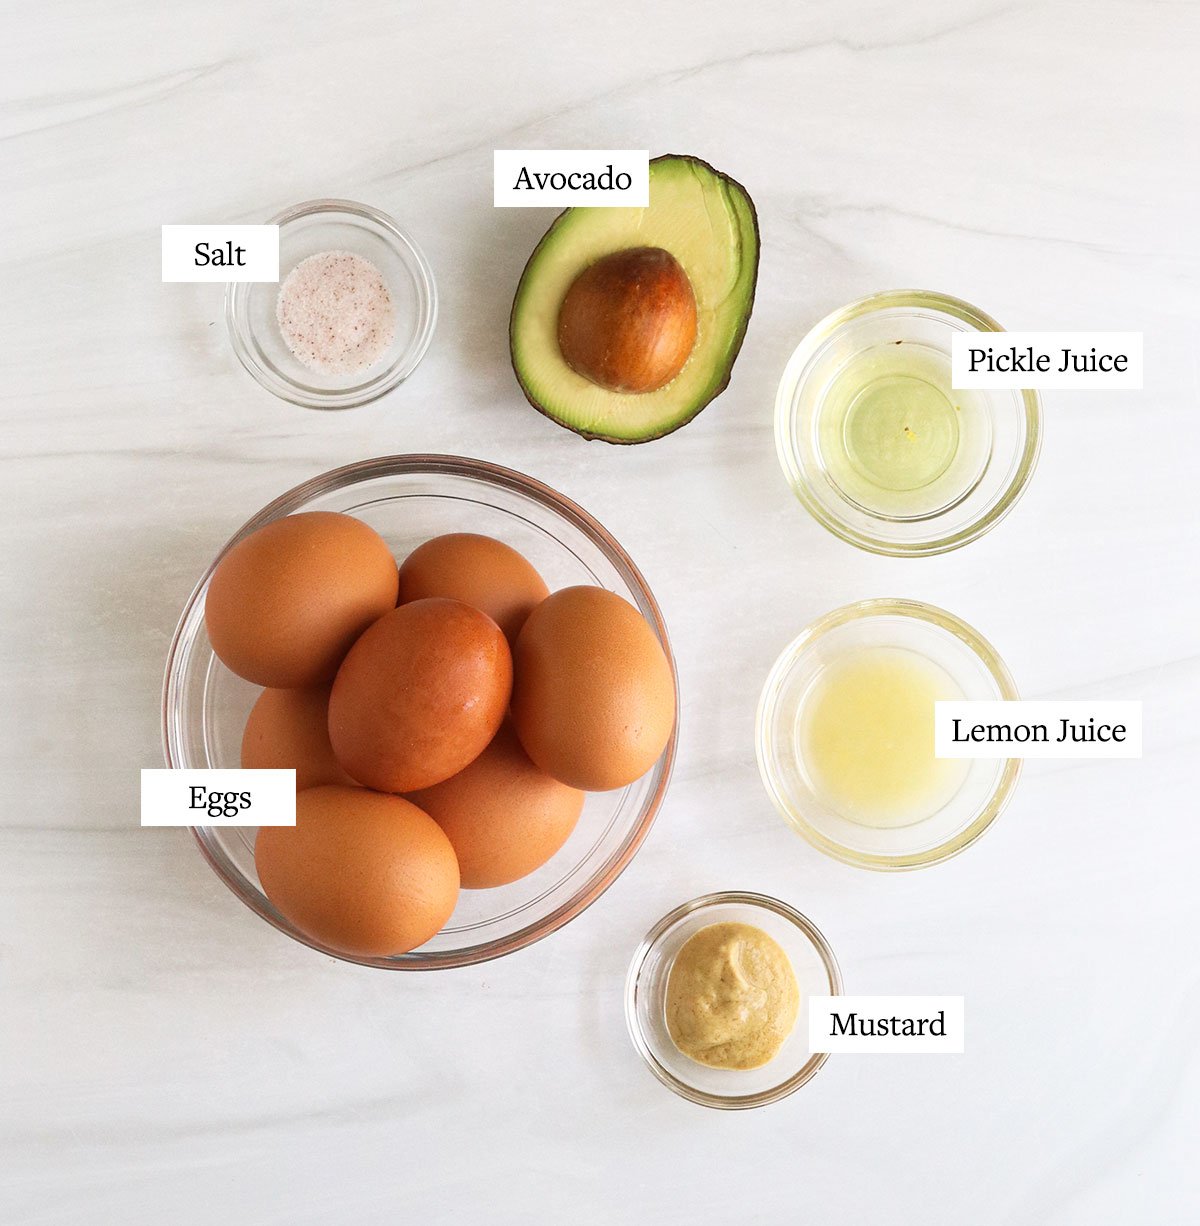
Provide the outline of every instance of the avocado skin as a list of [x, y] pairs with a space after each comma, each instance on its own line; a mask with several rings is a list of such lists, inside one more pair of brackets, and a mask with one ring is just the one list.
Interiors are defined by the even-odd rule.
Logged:
[[[748, 208], [755, 241], [754, 267], [745, 311], [731, 345], [723, 379], [711, 394], [698, 404], [689, 416], [658, 432], [637, 438], [622, 438], [591, 432], [568, 425], [546, 411], [534, 397], [521, 375], [514, 355], [517, 294], [510, 310], [509, 328], [510, 362], [523, 395], [531, 406], [555, 424], [587, 441], [598, 441], [616, 445], [637, 445], [663, 438], [687, 425], [729, 386], [734, 366], [743, 344], [756, 298], [758, 267], [761, 251], [761, 234], [756, 207], [750, 194], [742, 184], [695, 155], [663, 154], [651, 160], [650, 165], [667, 160], [687, 161], [701, 168], [714, 178], [729, 184], [743, 195]], [[531, 253], [518, 280], [519, 287], [559, 225], [572, 211], [569, 207], [557, 215]]]

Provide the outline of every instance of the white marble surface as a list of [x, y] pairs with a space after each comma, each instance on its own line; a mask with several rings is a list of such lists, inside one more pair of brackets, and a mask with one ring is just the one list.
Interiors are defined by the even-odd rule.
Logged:
[[[1197, 971], [1197, 579], [1198, 7], [1181, 3], [1004, 4], [979, 0], [811, 4], [613, 3], [591, 16], [565, 3], [60, 3], [7, 8], [2, 56], [3, 585], [0, 591], [0, 1222], [17, 1223], [769, 1222], [1087, 1225], [1197, 1221], [1200, 978]], [[403, 977], [341, 965], [282, 938], [234, 901], [181, 832], [137, 827], [137, 768], [159, 764], [158, 707], [163, 652], [191, 584], [234, 527], [279, 491], [336, 463], [406, 449], [478, 454], [536, 474], [586, 505], [631, 549], [659, 595], [675, 640], [684, 695], [682, 754], [667, 805], [635, 864], [588, 914], [536, 948], [472, 971]], [[1010, 810], [981, 844], [954, 862], [915, 875], [879, 876], [829, 863], [781, 826], [757, 782], [750, 727], [761, 678], [781, 645], [812, 617], [852, 598], [918, 596], [959, 612], [999, 645], [1026, 695], [1144, 698], [1147, 750], [1143, 762], [1031, 763]], [[1148, 370], [1144, 393], [1048, 394], [1045, 451], [1033, 486], [1008, 522], [969, 549], [928, 562], [879, 560], [839, 543], [806, 517], [779, 476], [771, 438], [772, 394], [787, 353], [820, 314], [867, 291], [916, 284], [957, 292], [1015, 328], [1144, 329]], [[694, 151], [737, 176], [755, 196], [764, 235], [758, 304], [731, 390], [681, 433], [640, 449], [587, 445], [527, 409], [509, 372], [504, 325], [516, 277], [548, 214], [491, 209], [491, 149], [526, 145]], [[789, 898], [826, 930], [854, 992], [966, 993], [970, 1050], [960, 1058], [835, 1057], [803, 1092], [758, 1113], [712, 1113], [674, 1098], [641, 1067], [625, 1036], [620, 991], [631, 947], [664, 910], [699, 892], [741, 886]], [[220, 287], [159, 284], [160, 223], [255, 220], [322, 193], [361, 199], [395, 212], [427, 248], [444, 308], [432, 351], [410, 382], [377, 406], [322, 416], [275, 401], [236, 367], [223, 330]]]

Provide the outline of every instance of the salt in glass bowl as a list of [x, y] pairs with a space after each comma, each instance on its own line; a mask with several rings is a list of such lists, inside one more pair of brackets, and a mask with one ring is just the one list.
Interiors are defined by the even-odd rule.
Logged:
[[[429, 347], [437, 319], [438, 298], [432, 271], [417, 243], [390, 216], [373, 207], [344, 200], [324, 199], [294, 205], [266, 223], [279, 226], [279, 283], [237, 282], [227, 285], [226, 320], [233, 348], [240, 362], [264, 388], [288, 402], [315, 409], [343, 409], [366, 404], [392, 390], [412, 374]], [[276, 316], [277, 295], [290, 272], [305, 258], [328, 251], [347, 251], [374, 264], [386, 282], [395, 312], [395, 335], [383, 356], [364, 370], [332, 375], [308, 368], [294, 356], [283, 337]]]

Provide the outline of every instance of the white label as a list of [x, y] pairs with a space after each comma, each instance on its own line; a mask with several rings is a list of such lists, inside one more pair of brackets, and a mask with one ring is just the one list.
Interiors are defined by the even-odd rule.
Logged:
[[952, 335], [952, 389], [1141, 389], [1143, 385], [1143, 334], [1139, 332], [966, 332]]
[[494, 150], [494, 206], [499, 207], [567, 207], [583, 205], [597, 207], [647, 207], [649, 203], [649, 153], [645, 150]]
[[809, 1050], [814, 1053], [905, 1054], [962, 1054], [965, 1042], [965, 1000], [963, 996], [813, 996], [808, 999]]
[[1107, 701], [1001, 700], [997, 701], [939, 701], [935, 703], [935, 756], [943, 758], [971, 758], [990, 759], [1013, 758], [1140, 758], [1142, 754], [1142, 703], [1138, 701]]
[[141, 823], [142, 827], [183, 826], [227, 826], [231, 827], [294, 826], [296, 819], [296, 773], [294, 769], [232, 769], [142, 769], [141, 774]]
[[162, 225], [162, 282], [279, 282], [279, 227], [275, 225]]

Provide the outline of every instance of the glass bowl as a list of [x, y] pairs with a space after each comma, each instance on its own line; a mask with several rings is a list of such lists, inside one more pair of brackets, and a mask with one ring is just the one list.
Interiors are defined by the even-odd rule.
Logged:
[[[642, 575], [615, 539], [583, 509], [533, 478], [477, 460], [437, 455], [406, 455], [367, 460], [323, 474], [283, 494], [248, 521], [217, 556], [190, 597], [172, 642], [167, 663], [162, 710], [165, 762], [172, 768], [237, 767], [244, 724], [260, 689], [232, 674], [214, 655], [205, 631], [204, 602], [213, 569], [232, 545], [266, 523], [293, 512], [317, 510], [348, 512], [370, 524], [388, 540], [399, 558], [430, 536], [456, 531], [472, 531], [499, 538], [526, 555], [553, 589], [576, 584], [596, 584], [618, 593], [641, 611], [663, 645], [674, 676], [675, 667], [662, 615]], [[254, 828], [195, 827], [194, 834], [203, 855], [234, 894], [261, 917], [295, 939], [344, 960], [394, 970], [426, 970], [470, 965], [516, 951], [560, 928], [597, 899], [626, 867], [646, 837], [666, 791], [677, 745], [674, 733], [658, 763], [642, 779], [619, 791], [589, 794], [576, 829], [558, 854], [529, 877], [498, 889], [463, 891], [451, 920], [432, 941], [407, 954], [378, 958], [354, 958], [324, 948], [304, 935], [277, 911], [260, 888], [253, 861]]]
[[[315, 409], [344, 409], [371, 402], [396, 387], [414, 371], [431, 343], [437, 316], [437, 294], [432, 270], [417, 244], [389, 215], [369, 206], [343, 200], [326, 199], [297, 204], [267, 222], [279, 226], [279, 284], [260, 282], [229, 283], [226, 293], [226, 320], [233, 347], [240, 362], [264, 388], [288, 402]], [[292, 354], [281, 333], [276, 318], [276, 301], [281, 284], [300, 261], [325, 251], [347, 251], [372, 263], [383, 275], [395, 308], [395, 336], [384, 357], [365, 370], [346, 374], [327, 374], [309, 369]]]
[[884, 555], [922, 556], [948, 552], [982, 536], [1010, 511], [1031, 478], [1041, 446], [1040, 396], [1033, 390], [950, 390], [951, 339], [955, 332], [1003, 331], [996, 321], [960, 299], [927, 291], [903, 290], [878, 294], [850, 304], [826, 317], [801, 342], [787, 364], [777, 395], [775, 421], [779, 461], [795, 494], [816, 519], [837, 536], [861, 548]]
[[816, 847], [839, 860], [866, 868], [892, 870], [923, 867], [950, 858], [977, 840], [1010, 800], [1019, 775], [1019, 759], [961, 759], [966, 771], [955, 792], [937, 811], [908, 825], [875, 828], [849, 819], [821, 798], [806, 774], [799, 732], [804, 705], [828, 665], [864, 648], [887, 646], [921, 655], [947, 672], [966, 700], [1015, 700], [1018, 696], [1014, 681], [993, 647], [969, 625], [940, 608], [908, 600], [880, 599], [859, 602], [835, 610], [808, 627], [781, 654], [767, 678], [757, 712], [756, 749], [761, 776], [768, 794], [783, 818]]
[[[828, 1053], [811, 1053], [808, 1049], [807, 1000], [812, 996], [842, 994], [841, 976], [834, 954], [820, 931], [804, 915], [780, 901], [761, 894], [734, 891], [706, 895], [685, 903], [662, 918], [645, 936], [635, 952], [626, 980], [625, 1015], [633, 1045], [656, 1077], [676, 1093], [693, 1102], [721, 1109], [746, 1109], [781, 1100], [808, 1082], [828, 1059]], [[796, 1026], [777, 1055], [763, 1067], [747, 1070], [715, 1069], [694, 1061], [677, 1050], [668, 1032], [665, 1007], [667, 983], [676, 954], [693, 934], [709, 925], [724, 922], [746, 923], [762, 929], [784, 949], [794, 970], [801, 997]]]

